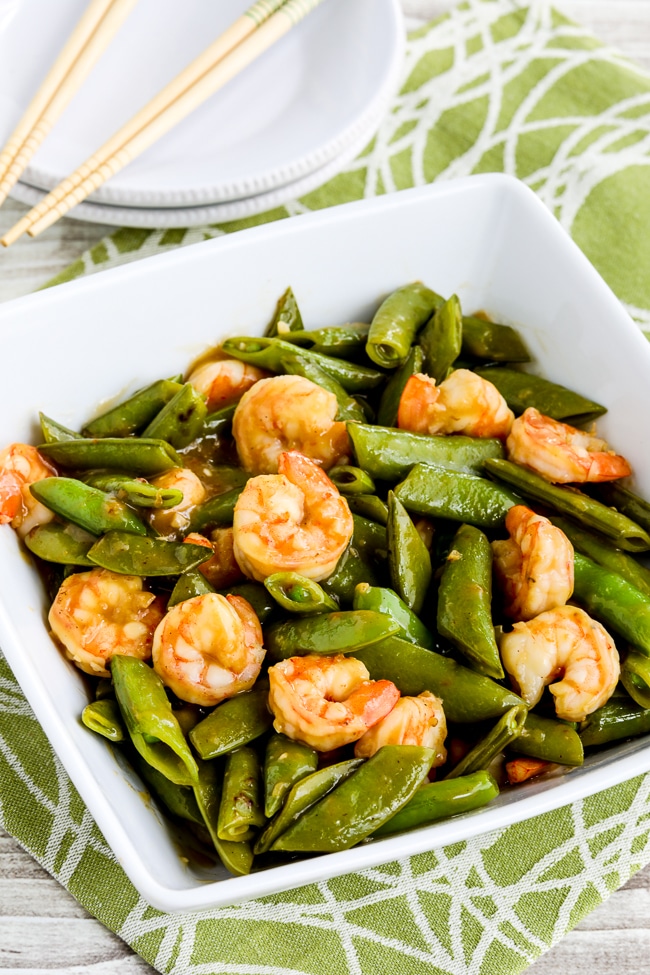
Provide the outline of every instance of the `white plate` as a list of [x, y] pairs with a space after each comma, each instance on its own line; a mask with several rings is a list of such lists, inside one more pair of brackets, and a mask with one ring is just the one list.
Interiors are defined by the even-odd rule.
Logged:
[[[326, 0], [285, 37], [207, 102], [92, 195], [92, 201], [115, 205], [142, 207], [192, 207], [256, 195], [296, 180], [325, 165], [359, 137], [398, 84], [404, 49], [404, 29], [398, 0]], [[250, 5], [250, 0], [183, 0], [140, 0], [24, 173], [27, 184], [49, 190], [79, 165]], [[7, 139], [84, 7], [84, 0], [4, 0], [0, 14], [0, 145]]]
[[[520, 328], [541, 373], [603, 403], [609, 410], [598, 429], [634, 466], [639, 490], [650, 497], [650, 421], [647, 392], [650, 375], [650, 347], [605, 283], [535, 195], [522, 184], [504, 175], [483, 175], [342, 206], [207, 241], [8, 302], [0, 307], [3, 381], [0, 387], [0, 444], [35, 438], [38, 409], [73, 428], [80, 427], [100, 402], [176, 372], [225, 334], [260, 333], [272, 314], [279, 294], [291, 283], [310, 328], [347, 320], [366, 320], [384, 294], [417, 278], [444, 294], [458, 293], [467, 310], [482, 308]], [[0, 529], [0, 644], [44, 730], [129, 878], [148, 901], [162, 910], [198, 910], [321, 880], [461, 840], [559, 807], [650, 769], [650, 738], [624, 743], [591, 757], [581, 769], [505, 791], [487, 808], [339, 853], [317, 856], [240, 877], [229, 877], [223, 869], [201, 870], [183, 862], [165, 821], [154, 804], [143, 799], [141, 782], [119, 760], [109, 745], [80, 726], [79, 715], [88, 698], [85, 681], [54, 647], [45, 626], [46, 601], [39, 577], [22, 553], [13, 530]], [[24, 381], [25, 348], [40, 350], [30, 361], [30, 383]]]

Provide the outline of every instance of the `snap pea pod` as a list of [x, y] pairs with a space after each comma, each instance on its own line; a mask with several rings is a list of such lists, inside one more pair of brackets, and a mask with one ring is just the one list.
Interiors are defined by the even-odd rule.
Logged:
[[269, 625], [265, 631], [265, 643], [269, 659], [275, 662], [297, 655], [318, 654], [355, 653], [359, 649], [381, 641], [398, 632], [400, 626], [385, 614], [364, 610], [335, 612], [314, 616], [291, 619]]
[[568, 421], [574, 424], [588, 422], [608, 412], [605, 407], [565, 387], [538, 376], [502, 366], [475, 368], [476, 373], [489, 381], [498, 389], [510, 408], [516, 415], [520, 415], [529, 407], [534, 407], [545, 415], [558, 420]]
[[84, 470], [105, 468], [122, 470], [141, 476], [155, 475], [182, 465], [181, 459], [171, 445], [163, 441], [140, 438], [105, 438], [99, 439], [80, 439], [40, 445], [39, 451], [60, 466], [80, 471]]
[[197, 781], [198, 769], [166, 694], [162, 681], [149, 665], [135, 657], [118, 655], [111, 660], [111, 673], [117, 701], [131, 741], [142, 758], [177, 785], [192, 785]]
[[270, 819], [280, 810], [288, 793], [295, 784], [315, 771], [318, 766], [318, 752], [301, 742], [294, 741], [284, 735], [273, 733], [267, 743], [264, 762], [264, 793], [265, 797], [264, 810], [266, 817]]
[[388, 520], [388, 508], [387, 504], [375, 495], [356, 494], [347, 496], [348, 505], [352, 513], [356, 514], [385, 526]]
[[510, 326], [504, 325], [479, 316], [469, 315], [463, 315], [463, 322], [461, 351], [463, 355], [494, 361], [517, 362], [526, 362], [530, 360], [530, 356], [526, 347], [518, 332]]
[[343, 358], [353, 358], [364, 349], [370, 327], [370, 323], [352, 322], [337, 326], [328, 326], [318, 329], [306, 331], [295, 330], [282, 335], [284, 340], [300, 347], [305, 347], [315, 352]]
[[621, 666], [621, 681], [631, 698], [641, 707], [650, 709], [650, 657], [642, 653], [638, 653], [634, 649], [630, 649]]
[[362, 552], [371, 557], [375, 556], [384, 557], [388, 550], [388, 544], [387, 527], [353, 513], [353, 533], [352, 544]]
[[348, 394], [342, 385], [331, 374], [327, 372], [317, 363], [296, 351], [295, 354], [288, 354], [282, 357], [281, 362], [282, 371], [288, 374], [300, 376], [307, 379], [331, 393], [335, 396], [338, 404], [337, 419], [363, 422], [367, 419], [364, 410], [358, 401]]
[[397, 289], [386, 297], [372, 318], [366, 346], [366, 353], [370, 359], [382, 368], [396, 368], [404, 363], [419, 330], [435, 311], [439, 297], [422, 283], [417, 281]]
[[437, 622], [438, 632], [456, 646], [478, 672], [498, 680], [503, 679], [504, 674], [495, 637], [491, 607], [492, 585], [492, 549], [485, 534], [473, 525], [462, 524], [455, 535], [441, 575], [438, 593]]
[[187, 447], [201, 432], [207, 413], [206, 398], [188, 381], [178, 391], [172, 398], [154, 417], [144, 430], [142, 436], [146, 438], [159, 439], [171, 444], [176, 449]]
[[411, 470], [404, 481], [397, 485], [395, 494], [408, 510], [432, 517], [461, 522], [481, 528], [496, 528], [502, 525], [507, 511], [520, 501], [512, 491], [479, 476], [425, 464], [417, 464]]
[[424, 353], [424, 372], [433, 377], [438, 385], [446, 378], [461, 350], [463, 322], [460, 301], [456, 295], [452, 295], [448, 300], [439, 305], [422, 329], [418, 337], [418, 341]]
[[174, 784], [164, 775], [141, 758], [137, 752], [131, 752], [130, 759], [138, 774], [155, 798], [161, 801], [171, 815], [199, 826], [204, 826], [204, 821], [197, 803], [193, 789], [188, 786]]
[[373, 836], [377, 838], [418, 827], [454, 815], [461, 814], [486, 805], [499, 794], [499, 788], [494, 778], [487, 771], [481, 770], [462, 777], [423, 784], [403, 808], [374, 832]]
[[251, 582], [243, 582], [224, 590], [220, 590], [220, 594], [226, 596], [230, 594], [240, 596], [245, 599], [253, 608], [260, 622], [264, 624], [268, 618], [272, 615], [276, 607], [276, 603], [267, 591], [263, 585]]
[[377, 424], [383, 427], [396, 427], [400, 399], [405, 386], [411, 375], [421, 372], [423, 368], [424, 356], [422, 349], [419, 345], [413, 345], [410, 350], [404, 363], [392, 374], [383, 391], [376, 417]]
[[[223, 351], [233, 357], [276, 373], [282, 372], [282, 358], [295, 355], [295, 347], [277, 338], [256, 338], [244, 336], [227, 339], [222, 346]], [[384, 374], [375, 369], [350, 363], [345, 360], [327, 356], [305, 349], [301, 354], [314, 362], [338, 381], [348, 393], [362, 392], [374, 388], [384, 380]]]
[[271, 337], [290, 332], [305, 330], [297, 301], [291, 287], [288, 287], [277, 302], [274, 314], [265, 331], [265, 336]]
[[131, 397], [97, 417], [83, 428], [84, 438], [118, 438], [127, 437], [142, 430], [178, 391], [182, 383], [167, 379], [163, 379], [139, 390]]
[[218, 819], [221, 802], [222, 785], [216, 763], [197, 761], [199, 771], [198, 780], [194, 788], [196, 803], [217, 853], [226, 869], [235, 876], [247, 875], [251, 871], [253, 860], [253, 852], [250, 842], [234, 842], [220, 839], [218, 833]]
[[215, 436], [219, 437], [225, 435], [231, 431], [232, 421], [237, 404], [233, 403], [209, 414], [205, 416], [200, 434], [201, 437]]
[[208, 760], [227, 753], [252, 741], [270, 729], [272, 722], [272, 716], [267, 708], [268, 684], [264, 681], [258, 681], [253, 688], [219, 704], [211, 713], [194, 727], [190, 733], [190, 741], [202, 759]]
[[489, 678], [456, 662], [451, 658], [412, 644], [396, 635], [376, 644], [354, 652], [354, 656], [365, 664], [372, 680], [386, 679], [392, 681], [404, 695], [417, 696], [427, 689], [442, 699], [446, 717], [450, 722], [462, 724], [471, 723], [498, 717], [510, 707], [525, 704], [520, 697]]
[[582, 765], [584, 760], [583, 745], [577, 732], [570, 724], [530, 712], [528, 712], [522, 732], [512, 747], [515, 752], [538, 759], [563, 765], [574, 766]]
[[327, 473], [330, 479], [344, 496], [363, 495], [374, 495], [375, 489], [375, 484], [371, 477], [364, 471], [357, 467], [349, 465], [339, 465], [331, 468]]
[[115, 530], [130, 534], [143, 535], [147, 534], [147, 527], [126, 504], [114, 497], [77, 479], [64, 477], [47, 477], [29, 486], [34, 497], [57, 515], [94, 535], [98, 535]]
[[197, 596], [215, 592], [214, 588], [200, 571], [196, 570], [191, 570], [182, 573], [178, 578], [170, 595], [167, 605], [168, 610], [179, 603]]
[[598, 709], [580, 723], [579, 733], [584, 747], [598, 746], [617, 740], [649, 733], [650, 729], [650, 709], [641, 708], [636, 702], [626, 698], [612, 698], [602, 707]]
[[348, 777], [314, 805], [303, 813], [272, 845], [271, 849], [293, 852], [330, 852], [349, 849], [369, 836], [407, 804], [426, 778], [436, 753], [433, 749], [412, 745], [385, 745]]
[[202, 533], [205, 529], [225, 525], [232, 525], [235, 505], [243, 489], [243, 485], [216, 495], [194, 509], [190, 517], [189, 531]]
[[114, 698], [107, 697], [90, 703], [83, 709], [81, 716], [82, 723], [90, 730], [115, 743], [122, 742], [125, 738], [125, 732], [118, 704]]
[[627, 488], [616, 482], [598, 484], [598, 494], [606, 504], [612, 506], [643, 528], [646, 532], [650, 533], [650, 503]]
[[495, 439], [467, 437], [461, 435], [449, 436], [432, 436], [396, 429], [348, 422], [348, 430], [358, 465], [373, 478], [394, 482], [406, 476], [410, 469], [418, 463], [429, 464], [455, 471], [478, 474], [483, 473], [483, 463], [489, 458], [499, 458], [503, 456], [503, 447], [500, 441]]
[[257, 829], [266, 823], [262, 804], [262, 771], [260, 761], [254, 749], [248, 746], [243, 746], [228, 753], [226, 759], [218, 821], [217, 832], [220, 840], [239, 842], [252, 839]]
[[338, 605], [319, 584], [296, 572], [285, 571], [272, 574], [265, 579], [263, 585], [276, 602], [284, 609], [293, 614], [308, 615], [316, 613], [325, 613], [339, 609]]
[[574, 555], [574, 588], [573, 599], [608, 629], [613, 629], [640, 651], [650, 656], [650, 599], [623, 578], [577, 552]]
[[87, 484], [104, 492], [115, 494], [118, 499], [139, 507], [162, 509], [173, 507], [181, 502], [183, 498], [183, 492], [174, 488], [157, 487], [142, 478], [134, 478], [130, 475], [117, 472], [91, 472], [83, 476], [82, 480]]
[[158, 538], [142, 536], [122, 531], [110, 531], [95, 542], [88, 553], [88, 558], [95, 564], [120, 574], [147, 576], [173, 576], [194, 569], [213, 555], [212, 550], [200, 545], [179, 543]]
[[282, 807], [260, 835], [255, 843], [254, 850], [255, 854], [267, 852], [273, 844], [298, 818], [305, 810], [311, 807], [363, 764], [362, 759], [352, 759], [325, 767], [303, 778], [293, 785], [289, 791]]
[[579, 524], [561, 516], [551, 514], [550, 519], [555, 526], [560, 528], [568, 538], [576, 550], [601, 566], [621, 576], [650, 598], [650, 570], [631, 555], [616, 547], [608, 541], [584, 528]]
[[412, 611], [417, 614], [422, 609], [432, 576], [431, 558], [428, 550], [405, 507], [391, 490], [388, 495], [389, 516], [386, 530], [388, 543], [390, 576], [393, 588]]
[[95, 536], [91, 535], [75, 525], [64, 525], [54, 521], [34, 527], [25, 538], [26, 547], [35, 555], [45, 561], [66, 565], [94, 567], [94, 563], [88, 558], [88, 552], [96, 540]]
[[484, 462], [486, 472], [492, 477], [511, 486], [523, 495], [566, 515], [609, 538], [619, 547], [627, 551], [640, 552], [650, 549], [650, 536], [641, 527], [619, 512], [575, 489], [552, 484], [534, 472], [502, 459], [489, 459]]
[[39, 412], [40, 425], [44, 443], [53, 443], [71, 440], [82, 439], [80, 434], [73, 431], [47, 416], [43, 412]]
[[487, 770], [492, 761], [509, 745], [519, 738], [523, 730], [528, 712], [527, 706], [522, 704], [514, 706], [504, 713], [486, 735], [458, 763], [444, 778], [452, 779], [482, 770]]
[[100, 678], [95, 685], [95, 700], [101, 700], [109, 697], [114, 698], [113, 684], [109, 676], [105, 678]]
[[341, 557], [334, 572], [322, 584], [326, 592], [341, 604], [352, 604], [355, 588], [361, 582], [367, 582], [373, 585], [377, 584], [376, 573], [371, 561], [366, 554], [361, 552], [357, 546], [351, 543]]
[[434, 645], [434, 640], [432, 635], [419, 618], [400, 597], [396, 592], [389, 588], [372, 586], [365, 582], [357, 585], [354, 595], [353, 606], [354, 610], [368, 610], [381, 613], [388, 616], [400, 626], [396, 636], [427, 649], [432, 649]]

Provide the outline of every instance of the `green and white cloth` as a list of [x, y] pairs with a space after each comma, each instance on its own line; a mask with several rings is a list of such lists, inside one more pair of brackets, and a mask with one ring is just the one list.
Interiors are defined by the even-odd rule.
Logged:
[[[650, 859], [650, 776], [640, 777], [578, 803], [501, 831], [369, 870], [235, 906], [194, 915], [165, 915], [147, 905], [128, 882], [50, 747], [5, 662], [0, 663], [0, 801], [3, 825], [86, 907], [160, 971], [174, 975], [387, 975], [507, 975], [521, 971]], [[523, 5], [510, 0], [466, 0], [444, 17], [410, 36], [403, 85], [374, 140], [360, 156], [319, 190], [262, 216], [221, 226], [161, 231], [118, 230], [85, 254], [52, 284], [205, 238], [356, 199], [477, 172], [504, 171], [519, 177], [535, 190], [600, 271], [641, 327], [650, 329], [650, 234], [650, 77], [541, 1]]]

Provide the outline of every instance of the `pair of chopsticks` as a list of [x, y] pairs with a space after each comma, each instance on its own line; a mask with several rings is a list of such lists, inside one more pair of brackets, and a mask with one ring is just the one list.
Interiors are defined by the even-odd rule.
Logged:
[[[26, 232], [34, 238], [155, 142], [269, 48], [319, 4], [323, 0], [258, 0], [250, 8], [76, 170], [49, 193], [0, 239], [1, 245], [8, 246]], [[41, 143], [23, 134], [37, 128], [44, 112], [42, 104], [51, 104], [68, 80], [65, 104], [90, 69], [92, 56], [99, 57], [123, 19], [136, 0], [94, 0], [75, 30], [77, 41], [69, 40], [43, 85], [49, 87], [51, 102], [39, 91], [0, 157], [0, 167], [5, 154], [22, 139], [21, 146], [29, 148], [16, 150], [7, 171], [15, 183], [22, 170], [18, 161]], [[77, 66], [91, 42], [93, 46], [82, 67]], [[102, 25], [112, 12], [112, 18], [104, 28], [111, 35], [105, 40]], [[91, 10], [96, 21], [93, 29], [83, 23], [92, 21]], [[68, 63], [68, 73], [63, 66], [64, 55]], [[86, 44], [78, 49], [85, 32]], [[107, 9], [102, 16], [98, 11], [102, 6]], [[50, 131], [45, 124], [38, 131]], [[0, 178], [0, 194], [5, 180]]]

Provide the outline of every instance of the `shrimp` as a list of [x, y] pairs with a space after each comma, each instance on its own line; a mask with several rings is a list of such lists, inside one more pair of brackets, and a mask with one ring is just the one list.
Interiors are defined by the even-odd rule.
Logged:
[[[504, 667], [511, 676], [526, 702], [532, 707], [538, 702], [546, 684], [554, 696], [556, 712], [559, 718], [571, 721], [580, 721], [600, 707], [611, 697], [619, 678], [620, 668], [618, 651], [613, 640], [603, 626], [578, 607], [567, 605], [544, 612], [531, 621], [515, 623], [512, 631], [503, 635], [500, 640], [500, 649]], [[558, 677], [562, 678], [558, 683], [550, 683]]]
[[546, 518], [536, 514], [524, 505], [515, 505], [508, 510], [505, 523], [511, 539], [492, 542], [495, 574], [505, 596], [505, 613], [514, 620], [530, 620], [546, 611], [565, 604], [573, 594], [574, 576], [574, 553], [572, 544], [563, 532]]
[[176, 488], [182, 492], [183, 498], [177, 505], [164, 509], [152, 509], [149, 515], [149, 522], [158, 533], [165, 536], [177, 534], [188, 527], [193, 508], [204, 501], [206, 496], [206, 490], [198, 476], [192, 470], [185, 468], [173, 468], [153, 478], [151, 482], [154, 486], [162, 488]]
[[206, 397], [208, 410], [215, 411], [236, 403], [246, 391], [261, 379], [269, 377], [269, 373], [256, 367], [242, 362], [236, 359], [221, 359], [200, 365], [190, 374], [188, 381], [201, 393]]
[[214, 529], [209, 539], [198, 533], [190, 533], [184, 538], [183, 542], [200, 545], [212, 549], [214, 556], [198, 566], [198, 570], [216, 590], [230, 587], [242, 581], [244, 577], [234, 557], [234, 534], [232, 528]]
[[295, 375], [279, 375], [259, 382], [243, 396], [235, 411], [232, 428], [240, 462], [246, 470], [255, 474], [277, 473], [280, 453], [289, 450], [298, 450], [327, 469], [339, 463], [346, 463], [352, 451], [345, 422], [335, 421], [338, 405], [335, 395], [305, 378]]
[[143, 589], [143, 580], [138, 576], [124, 575], [98, 568], [88, 572], [72, 574], [64, 580], [51, 607], [48, 618], [52, 632], [61, 644], [67, 657], [86, 673], [99, 677], [109, 677], [108, 664], [114, 655], [132, 656], [145, 660], [150, 658], [154, 631], [164, 615], [162, 599]]
[[257, 476], [248, 481], [235, 505], [233, 525], [235, 557], [244, 574], [258, 581], [263, 581], [268, 575], [285, 570], [297, 571], [315, 581], [320, 581], [330, 576], [352, 537], [353, 521], [348, 504], [321, 468], [312, 460], [295, 450], [280, 454], [278, 474]]
[[253, 609], [245, 599], [234, 595], [222, 596], [216, 593], [210, 593], [185, 600], [175, 605], [158, 625], [153, 638], [153, 667], [165, 684], [183, 701], [205, 707], [212, 706], [251, 687], [259, 674], [265, 654], [261, 626]]
[[48, 477], [56, 476], [56, 470], [50, 466], [33, 446], [15, 442], [0, 453], [0, 524], [10, 523], [21, 537], [25, 537], [33, 527], [52, 521], [55, 514], [34, 498], [29, 489], [31, 484]]
[[400, 428], [429, 435], [458, 433], [476, 437], [490, 438], [494, 437], [505, 438], [509, 432], [515, 417], [505, 400], [493, 384], [467, 369], [459, 369], [452, 372], [438, 387], [433, 378], [421, 373], [410, 376], [404, 388], [399, 403], [397, 424]]
[[308, 655], [289, 658], [269, 668], [268, 674], [270, 683], [269, 706], [274, 715], [274, 728], [288, 737], [302, 742], [321, 752], [327, 752], [356, 741], [393, 709], [401, 694], [394, 684], [388, 680], [370, 681], [368, 669], [356, 658], [339, 654], [330, 656]]
[[446, 720], [441, 700], [430, 692], [426, 691], [415, 697], [409, 696], [401, 697], [390, 712], [378, 722], [357, 741], [354, 751], [356, 757], [368, 758], [375, 754], [383, 745], [396, 744], [421, 745], [435, 750], [436, 756], [432, 767], [437, 767], [445, 763], [446, 757], [444, 743], [447, 733]]
[[626, 459], [609, 450], [606, 441], [542, 414], [530, 406], [522, 415], [515, 420], [506, 442], [508, 458], [516, 463], [530, 468], [550, 482], [569, 483], [599, 482], [612, 480], [630, 475], [632, 470]]

